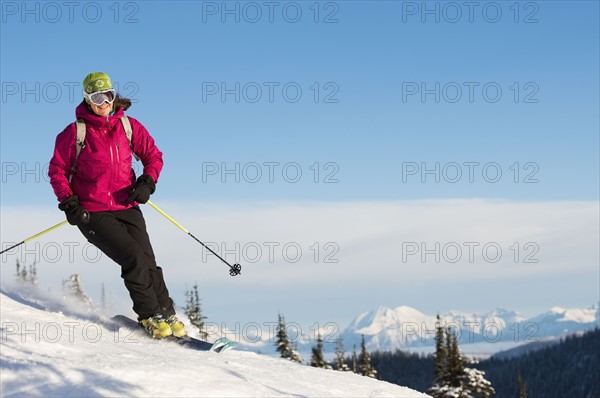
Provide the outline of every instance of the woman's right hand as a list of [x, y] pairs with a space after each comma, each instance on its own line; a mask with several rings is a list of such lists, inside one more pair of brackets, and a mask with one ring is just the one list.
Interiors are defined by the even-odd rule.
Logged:
[[90, 223], [90, 216], [89, 212], [79, 205], [78, 195], [72, 195], [59, 204], [58, 207], [61, 210], [65, 212], [67, 220], [71, 225], [86, 224]]

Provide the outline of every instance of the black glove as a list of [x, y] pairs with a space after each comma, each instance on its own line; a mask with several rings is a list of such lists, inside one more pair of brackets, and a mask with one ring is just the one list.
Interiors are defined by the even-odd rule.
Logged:
[[153, 179], [149, 175], [143, 174], [137, 180], [135, 185], [131, 191], [128, 198], [129, 203], [137, 202], [143, 204], [147, 202], [150, 198], [150, 195], [155, 192], [155, 183]]
[[90, 216], [89, 212], [79, 205], [78, 195], [72, 195], [59, 204], [58, 207], [61, 210], [65, 212], [67, 220], [71, 225], [86, 224], [90, 223]]

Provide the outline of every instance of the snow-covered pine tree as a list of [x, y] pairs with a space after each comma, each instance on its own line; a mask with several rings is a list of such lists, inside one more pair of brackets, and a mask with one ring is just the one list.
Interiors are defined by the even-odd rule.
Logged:
[[323, 340], [319, 332], [317, 338], [317, 342], [316, 346], [312, 347], [312, 354], [311, 359], [310, 366], [320, 368], [331, 369], [331, 366], [326, 361], [324, 357], [323, 348]]
[[452, 386], [455, 387], [456, 391], [460, 391], [459, 398], [469, 398], [478, 397], [487, 398], [496, 392], [490, 382], [485, 379], [485, 372], [477, 369], [464, 366], [466, 361], [459, 350], [457, 335], [449, 330], [448, 335], [451, 336], [448, 350], [449, 354], [448, 363], [449, 368], [448, 371]]
[[487, 398], [494, 394], [495, 390], [487, 379], [485, 379], [485, 372], [474, 368], [465, 367], [463, 373], [461, 376], [461, 383], [463, 391], [462, 397], [466, 398], [477, 397]]
[[[439, 323], [439, 316], [436, 332], [436, 343], [435, 378], [433, 386], [427, 392], [435, 398], [469, 398], [480, 397], [487, 398], [495, 392], [490, 382], [484, 378], [485, 373], [477, 369], [464, 367], [464, 359], [460, 353], [456, 334], [449, 330], [444, 330]], [[443, 343], [445, 339], [445, 346]]]
[[85, 305], [89, 311], [94, 309], [93, 302], [85, 292], [83, 288], [80, 276], [77, 274], [73, 274], [63, 281], [63, 299], [73, 298], [77, 300], [81, 303]]
[[370, 356], [366, 349], [366, 345], [364, 335], [361, 335], [362, 340], [361, 343], [361, 352], [359, 356], [359, 374], [363, 375], [368, 377], [375, 378], [377, 371], [373, 367], [371, 363]]
[[29, 272], [25, 266], [22, 266], [18, 259], [16, 261], [16, 275], [17, 283], [24, 285], [37, 286], [37, 269], [35, 260], [29, 267]]
[[189, 320], [192, 325], [197, 327], [199, 331], [199, 335], [201, 339], [208, 339], [208, 334], [205, 329], [204, 321], [206, 317], [202, 315], [202, 309], [198, 291], [198, 287], [197, 282], [193, 287], [191, 291], [186, 291], [186, 305], [184, 311]]
[[446, 333], [447, 364], [446, 372], [446, 383], [453, 387], [461, 387], [462, 380], [461, 378], [464, 373], [464, 363], [458, 347], [457, 335], [449, 329]]
[[358, 361], [357, 356], [356, 345], [353, 345], [352, 362], [352, 370], [354, 373], [358, 373]]
[[276, 339], [275, 343], [276, 345], [276, 351], [279, 352], [282, 358], [288, 358], [287, 355], [290, 351], [290, 347], [291, 345], [288, 338], [284, 316], [282, 314], [278, 314], [278, 322]]
[[317, 338], [316, 342], [316, 346], [312, 346], [312, 354], [311, 359], [310, 366], [315, 367], [322, 368], [325, 362], [323, 352], [323, 342], [320, 334], [319, 332]]
[[284, 317], [282, 314], [278, 314], [278, 322], [276, 339], [275, 343], [276, 347], [276, 351], [279, 352], [281, 357], [289, 359], [295, 362], [302, 363], [303, 359], [297, 350], [295, 345], [290, 342], [287, 332], [287, 329]]
[[[438, 327], [436, 331], [436, 365], [435, 372], [436, 378], [433, 385], [427, 393], [431, 395], [435, 398], [473, 398], [468, 395], [463, 394], [464, 390], [462, 384], [462, 375], [464, 371], [462, 359], [458, 350], [458, 345], [455, 334], [448, 330], [444, 330], [439, 323], [439, 316], [438, 319]], [[440, 359], [438, 363], [438, 352]]]
[[294, 362], [301, 363], [303, 362], [303, 358], [298, 351], [295, 343], [291, 343], [291, 349], [289, 353], [288, 354], [288, 358]]
[[29, 283], [33, 285], [37, 285], [37, 265], [36, 267], [37, 262], [35, 260], [29, 267]]
[[345, 358], [345, 354], [344, 349], [343, 340], [340, 336], [336, 341], [336, 360], [335, 369], [339, 371], [349, 371], [351, 370], [346, 363]]
[[430, 395], [435, 398], [442, 398], [447, 386], [447, 357], [445, 331], [441, 324], [439, 313], [437, 316], [436, 328], [435, 343], [436, 349], [434, 363], [434, 379], [433, 384], [427, 392]]
[[435, 377], [434, 381], [440, 383], [444, 381], [446, 377], [447, 359], [448, 354], [447, 354], [445, 342], [445, 333], [443, 328], [441, 325], [441, 321], [439, 313], [436, 318], [436, 334], [435, 341], [436, 349], [435, 353], [434, 372]]

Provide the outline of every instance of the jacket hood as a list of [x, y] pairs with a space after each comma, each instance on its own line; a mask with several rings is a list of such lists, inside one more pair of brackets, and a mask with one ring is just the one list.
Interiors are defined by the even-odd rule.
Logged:
[[[85, 120], [86, 124], [95, 128], [99, 128], [106, 125], [107, 121], [105, 117], [97, 115], [91, 110], [89, 108], [85, 101], [83, 101], [76, 107], [76, 118], [77, 120], [81, 119]], [[119, 122], [121, 117], [124, 116], [124, 112], [122, 108], [119, 108], [115, 114], [108, 116], [108, 122], [111, 129], [115, 124]]]

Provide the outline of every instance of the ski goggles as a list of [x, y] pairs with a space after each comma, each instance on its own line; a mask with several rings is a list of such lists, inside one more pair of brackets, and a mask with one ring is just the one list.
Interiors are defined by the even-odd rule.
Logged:
[[108, 102], [109, 104], [113, 103], [116, 97], [116, 93], [114, 89], [110, 89], [108, 90], [100, 91], [89, 94], [84, 92], [84, 97], [88, 100], [95, 105], [99, 106], [103, 104], [104, 102]]

